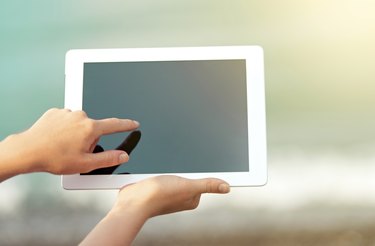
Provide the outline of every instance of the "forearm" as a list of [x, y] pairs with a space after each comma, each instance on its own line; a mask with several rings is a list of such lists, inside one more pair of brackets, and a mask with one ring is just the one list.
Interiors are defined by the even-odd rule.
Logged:
[[30, 143], [23, 141], [22, 133], [9, 136], [7, 138], [0, 142], [0, 182], [17, 175], [37, 171], [35, 168], [36, 161], [35, 154], [37, 153], [28, 152], [29, 148], [25, 147]]
[[124, 246], [131, 245], [140, 230], [148, 218], [141, 209], [133, 209], [129, 207], [126, 211], [114, 207], [97, 225], [80, 244], [81, 246], [92, 245], [120, 245]]

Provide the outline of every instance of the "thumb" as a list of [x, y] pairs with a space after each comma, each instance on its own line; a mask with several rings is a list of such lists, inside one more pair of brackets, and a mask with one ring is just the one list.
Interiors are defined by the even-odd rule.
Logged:
[[196, 188], [202, 193], [227, 193], [230, 191], [230, 187], [228, 183], [220, 179], [214, 178], [204, 178], [206, 179], [201, 179], [195, 180], [196, 182]]
[[97, 153], [93, 153], [87, 154], [87, 162], [89, 166], [88, 168], [92, 170], [94, 169], [113, 166], [126, 162], [129, 160], [129, 156], [126, 152], [119, 150], [108, 150], [106, 151]]

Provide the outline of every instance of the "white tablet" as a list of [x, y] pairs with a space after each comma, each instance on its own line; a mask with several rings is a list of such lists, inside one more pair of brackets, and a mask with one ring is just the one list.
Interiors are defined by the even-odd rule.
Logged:
[[229, 46], [223, 47], [146, 48], [70, 50], [66, 56], [66, 67], [65, 108], [73, 110], [84, 110], [90, 118], [97, 119], [112, 117], [133, 119], [141, 122], [138, 131], [110, 135], [101, 137], [95, 152], [118, 148], [131, 152], [129, 162], [110, 168], [99, 169], [89, 173], [62, 176], [63, 187], [67, 189], [108, 189], [117, 188], [155, 175], [172, 174], [190, 178], [216, 177], [225, 180], [232, 186], [256, 186], [265, 184], [267, 179], [266, 156], [266, 131], [263, 50], [257, 46]]

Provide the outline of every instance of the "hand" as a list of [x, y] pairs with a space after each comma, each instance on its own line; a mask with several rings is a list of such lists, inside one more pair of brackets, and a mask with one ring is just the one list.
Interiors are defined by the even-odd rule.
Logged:
[[151, 178], [124, 187], [120, 190], [117, 201], [112, 209], [103, 220], [101, 220], [80, 245], [131, 245], [136, 236], [146, 221], [151, 217], [185, 210], [195, 209], [199, 204], [201, 194], [206, 193], [228, 193], [230, 189], [228, 184], [220, 179], [210, 178], [193, 180], [171, 175], [164, 175]]
[[206, 193], [227, 193], [230, 191], [230, 187], [226, 182], [219, 179], [211, 178], [193, 180], [171, 175], [164, 175], [147, 179], [137, 183], [125, 186], [120, 190], [117, 201], [114, 207], [115, 210], [124, 210], [136, 208], [141, 211], [148, 218], [160, 215], [186, 210], [191, 210], [196, 208], [199, 204], [201, 194]]
[[133, 130], [139, 126], [138, 122], [132, 120], [111, 118], [109, 119], [95, 120], [88, 118], [84, 111], [72, 111], [65, 109], [50, 109], [29, 129], [19, 134], [11, 136], [3, 142], [7, 142], [7, 147], [17, 153], [18, 151], [18, 159], [30, 159], [29, 164], [28, 172], [37, 171], [44, 171], [56, 174], [71, 174], [88, 172], [98, 168], [116, 165], [120, 163], [128, 161], [128, 154], [121, 150], [108, 150], [101, 153], [97, 153], [93, 154], [92, 151], [102, 135], [126, 131]]

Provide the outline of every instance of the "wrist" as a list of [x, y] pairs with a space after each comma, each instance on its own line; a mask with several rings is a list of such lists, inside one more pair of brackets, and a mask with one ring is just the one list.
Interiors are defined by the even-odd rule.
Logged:
[[[45, 149], [43, 154], [43, 152], [39, 146], [41, 146], [35, 138], [30, 132], [31, 131], [28, 130], [16, 135], [18, 144], [20, 143], [23, 145], [19, 147], [18, 154], [22, 159], [24, 167], [25, 167], [26, 173], [38, 172], [42, 172], [46, 171], [45, 163], [44, 159], [43, 159], [46, 154], [46, 150]], [[49, 145], [44, 145], [47, 146]]]
[[136, 236], [144, 224], [147, 220], [147, 219], [139, 208], [130, 206], [125, 208], [125, 207], [115, 205], [110, 211], [97, 225], [84, 240], [80, 245], [131, 245]]
[[12, 177], [18, 174], [22, 174], [39, 171], [37, 167], [37, 155], [32, 151], [30, 146], [33, 146], [29, 143], [28, 143], [24, 137], [24, 133], [20, 133], [18, 134], [14, 134], [9, 136], [0, 142], [0, 154], [1, 162], [0, 164], [3, 170], [9, 172], [13, 174]]
[[121, 218], [127, 219], [125, 218], [129, 216], [143, 223], [145, 223], [151, 216], [147, 213], [147, 209], [142, 206], [138, 205], [140, 204], [135, 204], [123, 202], [119, 203], [120, 202], [116, 202], [112, 209], [111, 209], [107, 215], [107, 216]]

